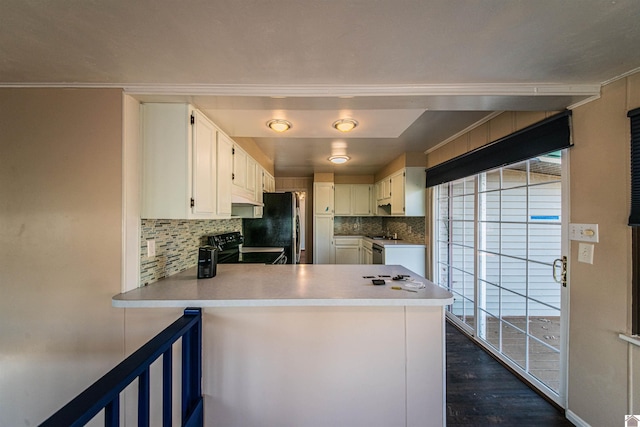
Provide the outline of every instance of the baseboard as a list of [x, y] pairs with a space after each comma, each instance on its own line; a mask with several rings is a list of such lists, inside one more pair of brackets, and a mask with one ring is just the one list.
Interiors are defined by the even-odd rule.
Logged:
[[568, 409], [566, 409], [565, 413], [565, 417], [575, 425], [575, 426], [580, 427], [591, 427], [587, 422], [583, 420], [577, 415], [575, 413]]

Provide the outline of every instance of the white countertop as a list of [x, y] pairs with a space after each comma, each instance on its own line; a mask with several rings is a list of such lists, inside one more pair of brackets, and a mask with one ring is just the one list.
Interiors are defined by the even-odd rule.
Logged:
[[370, 242], [386, 248], [389, 247], [418, 247], [425, 248], [426, 246], [425, 244], [417, 243], [413, 243], [405, 240], [399, 239], [395, 240], [391, 239], [373, 239], [369, 237], [362, 235], [334, 235], [334, 238], [358, 238], [364, 239]]
[[[442, 306], [452, 304], [454, 299], [451, 293], [399, 265], [318, 265], [304, 264], [294, 265], [234, 264], [217, 265], [217, 276], [209, 279], [197, 279], [195, 267], [146, 286], [112, 297], [113, 307], [250, 307], [305, 306]], [[408, 282], [392, 281], [391, 277], [401, 274], [410, 275], [412, 279], [425, 284], [425, 288], [413, 292], [391, 289], [392, 285], [404, 287]], [[386, 285], [373, 285], [370, 279], [362, 276], [388, 275]]]

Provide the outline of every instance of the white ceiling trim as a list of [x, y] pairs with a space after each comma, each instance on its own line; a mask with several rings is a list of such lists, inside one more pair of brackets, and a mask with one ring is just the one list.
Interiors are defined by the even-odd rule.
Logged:
[[601, 84], [453, 84], [399, 85], [293, 85], [289, 86], [271, 85], [223, 85], [181, 84], [177, 85], [149, 84], [110, 83], [43, 83], [0, 83], [0, 87], [11, 88], [42, 88], [47, 87], [58, 88], [121, 88], [127, 93], [133, 95], [172, 95], [215, 96], [262, 96], [285, 97], [335, 97], [378, 96], [434, 96], [438, 95], [463, 96], [489, 96], [493, 95], [510, 96], [594, 96], [599, 95]]

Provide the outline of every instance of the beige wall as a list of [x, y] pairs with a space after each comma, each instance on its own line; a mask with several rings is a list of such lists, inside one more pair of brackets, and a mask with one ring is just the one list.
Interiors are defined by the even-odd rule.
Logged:
[[[571, 223], [599, 223], [600, 242], [595, 245], [594, 265], [577, 262], [577, 241], [571, 245], [570, 270], [571, 289], [570, 294], [569, 405], [570, 410], [593, 426], [618, 426], [629, 412], [627, 388], [628, 373], [627, 344], [618, 339], [618, 333], [630, 330], [631, 278], [631, 231], [627, 224], [630, 203], [629, 121], [626, 115], [627, 111], [640, 106], [640, 73], [635, 76], [617, 81], [604, 87], [600, 99], [577, 108], [573, 113], [573, 134], [575, 146], [570, 153]], [[640, 383], [633, 390], [635, 414], [640, 410]], [[635, 348], [635, 367], [640, 366], [640, 356]]]
[[[570, 223], [599, 223], [600, 242], [595, 245], [594, 265], [577, 262], [577, 242], [572, 242], [569, 263], [570, 288], [568, 414], [592, 426], [619, 426], [632, 408], [636, 414], [640, 409], [640, 348], [628, 345], [617, 337], [619, 332], [630, 332], [631, 284], [631, 235], [628, 225], [630, 184], [629, 169], [629, 121], [626, 115], [627, 111], [640, 106], [640, 73], [604, 86], [601, 98], [576, 108], [572, 115], [574, 147], [570, 151]], [[506, 112], [429, 154], [427, 163], [432, 166], [479, 147], [553, 114], [553, 112]], [[628, 365], [630, 353], [636, 372], [630, 373]], [[634, 375], [634, 389], [628, 390], [629, 375]]]
[[333, 178], [335, 179], [335, 184], [374, 184], [374, 175], [337, 175]]
[[0, 426], [37, 425], [121, 360], [124, 353], [124, 312], [111, 307], [111, 297], [121, 291], [122, 206], [121, 187], [122, 94], [120, 90], [0, 89], [0, 264]]

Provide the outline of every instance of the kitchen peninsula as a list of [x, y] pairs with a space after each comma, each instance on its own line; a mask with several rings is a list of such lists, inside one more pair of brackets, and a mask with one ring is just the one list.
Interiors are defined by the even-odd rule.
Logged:
[[[205, 400], [205, 425], [246, 426], [318, 426], [337, 425], [398, 426], [444, 426], [445, 422], [444, 306], [454, 302], [451, 294], [401, 266], [389, 265], [294, 265], [220, 264], [215, 278], [197, 280], [194, 268], [141, 288], [113, 297], [113, 306], [127, 308], [182, 307], [204, 307], [203, 346], [203, 392]], [[413, 282], [390, 280], [397, 275], [410, 275]], [[370, 276], [385, 280], [385, 285], [373, 285]]]

